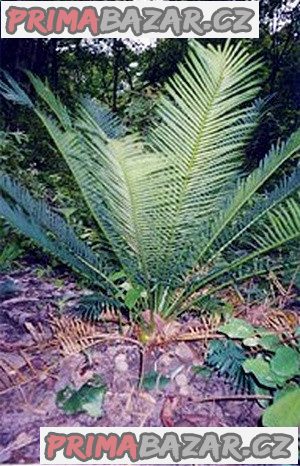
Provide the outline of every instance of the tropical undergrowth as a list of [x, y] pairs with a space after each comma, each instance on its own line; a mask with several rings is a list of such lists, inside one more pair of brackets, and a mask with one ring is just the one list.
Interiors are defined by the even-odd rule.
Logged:
[[[129, 316], [132, 321], [142, 321], [145, 309], [151, 313], [153, 326], [156, 314], [167, 320], [192, 309], [200, 311], [208, 299], [230, 285], [236, 286], [254, 277], [294, 272], [299, 265], [300, 207], [300, 171], [297, 162], [300, 145], [300, 130], [296, 131], [285, 141], [280, 141], [270, 149], [258, 166], [250, 174], [243, 171], [244, 154], [251, 148], [251, 139], [260, 123], [262, 104], [257, 98], [260, 85], [258, 74], [261, 64], [241, 44], [206, 47], [191, 41], [186, 59], [164, 90], [157, 105], [153, 126], [144, 135], [128, 133], [119, 118], [92, 99], [84, 97], [70, 111], [39, 78], [27, 73], [37, 98], [30, 97], [6, 72], [0, 85], [1, 94], [8, 100], [25, 107], [39, 118], [68, 166], [98, 229], [99, 240], [95, 249], [77, 236], [74, 228], [48, 204], [32, 196], [28, 190], [7, 173], [0, 173], [0, 215], [23, 234], [88, 280], [95, 293], [78, 306], [78, 313], [85, 318], [97, 319], [108, 305]], [[209, 360], [219, 370], [225, 370], [221, 362], [212, 357], [227, 350], [245, 371], [258, 379], [256, 371], [257, 365], [274, 369], [273, 355], [266, 352], [259, 361], [251, 362], [243, 353], [246, 342], [243, 336], [242, 346], [233, 347], [231, 342], [224, 348], [215, 344]], [[282, 386], [284, 376], [277, 375], [272, 387], [259, 380], [262, 385], [273, 390]], [[283, 357], [298, 350], [283, 344]], [[248, 338], [264, 338], [257, 329]], [[297, 372], [284, 375], [293, 378]]]
[[226, 339], [212, 340], [209, 346], [205, 363], [216, 370], [222, 375], [226, 377], [237, 391], [255, 394], [259, 403], [265, 410], [262, 417], [263, 426], [298, 426], [300, 421], [299, 413], [300, 352], [299, 336], [300, 328], [296, 321], [291, 327], [287, 319], [281, 328], [267, 328], [263, 326], [254, 326], [245, 320], [238, 318], [232, 318], [218, 328], [219, 333], [226, 335]]

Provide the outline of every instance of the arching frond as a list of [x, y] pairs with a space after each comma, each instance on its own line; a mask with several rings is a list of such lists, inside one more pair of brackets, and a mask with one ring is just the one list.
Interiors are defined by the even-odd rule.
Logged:
[[199, 256], [199, 260], [208, 259], [210, 251], [216, 252], [212, 247], [214, 244], [252, 198], [285, 162], [299, 152], [300, 148], [300, 129], [291, 135], [291, 136], [285, 143], [283, 142], [273, 147], [255, 170], [246, 178], [238, 182], [234, 191], [227, 198], [221, 209], [220, 214], [214, 222], [212, 227], [207, 233], [207, 241]]
[[111, 259], [103, 254], [99, 257], [84, 243], [77, 238], [72, 228], [57, 214], [50, 209], [43, 201], [34, 199], [25, 188], [21, 186], [7, 175], [0, 172], [0, 215], [4, 217], [24, 234], [38, 243], [42, 247], [58, 257], [65, 263], [81, 273], [102, 288], [106, 289], [105, 286], [107, 267]]
[[296, 197], [288, 199], [275, 210], [268, 213], [265, 221], [260, 223], [260, 232], [252, 235], [252, 238], [256, 244], [256, 247], [251, 256], [257, 256], [283, 246], [287, 242], [298, 239], [300, 236], [300, 192]]
[[45, 103], [48, 107], [54, 114], [64, 129], [72, 128], [72, 122], [71, 118], [67, 109], [60, 100], [53, 93], [47, 85], [43, 83], [41, 79], [29, 72], [27, 72], [29, 79], [38, 95]]
[[80, 99], [80, 103], [83, 108], [90, 113], [91, 116], [110, 139], [117, 139], [125, 135], [126, 129], [122, 122], [120, 118], [116, 115], [107, 107], [100, 103], [96, 100], [90, 97], [86, 96]]
[[[75, 155], [71, 156], [65, 155], [69, 165], [73, 165], [73, 172], [80, 186], [90, 202], [95, 213], [95, 217], [110, 242], [120, 261], [133, 279], [147, 283], [151, 277], [151, 255], [155, 240], [153, 240], [153, 226], [151, 222], [151, 213], [156, 207], [159, 198], [150, 181], [154, 179], [155, 189], [164, 186], [164, 172], [162, 168], [166, 166], [166, 161], [153, 152], [147, 156], [139, 136], [131, 135], [118, 139], [110, 139], [100, 130], [96, 121], [82, 108], [74, 123], [76, 134], [80, 134], [79, 145]], [[91, 179], [91, 183], [87, 183], [87, 178]]]
[[0, 81], [0, 92], [3, 97], [8, 100], [16, 103], [20, 105], [29, 107], [33, 109], [33, 104], [28, 96], [18, 84], [8, 73], [2, 70], [2, 74], [4, 75], [6, 81]]
[[274, 250], [282, 247], [291, 241], [299, 240], [300, 236], [300, 195], [299, 192], [295, 199], [291, 198], [282, 203], [274, 212], [268, 212], [265, 218], [260, 224], [259, 232], [250, 235], [247, 252], [229, 263], [222, 263], [207, 274], [195, 280], [190, 293], [208, 284], [213, 282], [226, 274], [227, 272], [236, 271], [247, 264], [251, 264], [258, 258], [269, 253]]
[[247, 245], [247, 249], [243, 252], [239, 250], [235, 258], [231, 257], [230, 262], [221, 256], [221, 259], [213, 266], [209, 267], [207, 262], [203, 268], [186, 279], [183, 285], [182, 291], [179, 292], [166, 311], [166, 315], [170, 315], [175, 312], [179, 313], [183, 303], [189, 302], [191, 304], [194, 300], [198, 300], [197, 292], [209, 286], [211, 294], [229, 285], [233, 282], [239, 282], [244, 281], [254, 276], [266, 275], [272, 270], [280, 270], [289, 265], [294, 269], [300, 267], [300, 251], [296, 254], [294, 253], [289, 263], [281, 263], [280, 257], [270, 259], [267, 255], [293, 242], [299, 243], [300, 235], [300, 195], [299, 190], [294, 197], [287, 199], [273, 210], [267, 212], [260, 222], [258, 231], [249, 235]]
[[179, 72], [171, 81], [167, 87], [167, 95], [162, 98], [158, 112], [160, 122], [158, 126], [149, 136], [150, 145], [171, 161], [173, 168], [165, 180], [169, 187], [167, 201], [160, 207], [161, 235], [161, 247], [157, 252], [160, 257], [158, 264], [160, 277], [163, 269], [166, 276], [171, 277], [174, 266], [179, 258], [178, 253], [187, 248], [196, 241], [203, 221], [216, 214], [233, 181], [236, 177], [241, 164], [245, 143], [249, 138], [254, 126], [254, 119], [250, 117], [249, 112], [256, 112], [255, 108], [246, 107], [246, 103], [255, 96], [258, 89], [258, 82], [255, 75], [259, 65], [257, 61], [253, 61], [246, 51], [238, 45], [234, 46], [227, 43], [224, 48], [206, 48], [195, 42], [191, 47], [186, 62], [179, 67]]
[[223, 230], [222, 235], [217, 238], [215, 242], [215, 253], [210, 256], [210, 262], [236, 242], [239, 238], [243, 236], [247, 230], [251, 229], [253, 226], [259, 229], [260, 225], [259, 221], [269, 212], [282, 203], [282, 202], [300, 189], [300, 166], [298, 166], [290, 176], [284, 176], [273, 190], [265, 192], [264, 195], [259, 196], [250, 209], [246, 210], [244, 214], [240, 216], [234, 224], [229, 226]]
[[[57, 122], [42, 111], [38, 109], [36, 111], [70, 168], [98, 224], [108, 240], [120, 261], [133, 279], [144, 282], [150, 279], [150, 260], [149, 255], [155, 242], [151, 240], [152, 230], [147, 212], [146, 195], [150, 196], [151, 201], [149, 210], [155, 208], [155, 195], [150, 195], [151, 186], [148, 181], [155, 176], [155, 185], [163, 185], [163, 172], [162, 167], [166, 161], [153, 153], [148, 158], [143, 150], [143, 146], [139, 138], [133, 135], [127, 136], [120, 139], [110, 139], [100, 127], [98, 123], [84, 107], [80, 107], [76, 116], [74, 116], [71, 128], [61, 128]], [[145, 199], [143, 204], [140, 199]]]

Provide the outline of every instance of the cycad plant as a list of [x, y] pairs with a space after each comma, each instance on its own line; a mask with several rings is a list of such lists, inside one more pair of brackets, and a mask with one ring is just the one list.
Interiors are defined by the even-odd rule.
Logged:
[[270, 271], [298, 267], [297, 244], [300, 235], [299, 168], [275, 182], [272, 176], [287, 162], [296, 158], [300, 145], [300, 131], [295, 132], [288, 140], [273, 147], [253, 172], [247, 175], [242, 171], [244, 156], [260, 118], [260, 101], [254, 100], [259, 90], [259, 60], [253, 58], [241, 44], [205, 47], [196, 42], [191, 42], [186, 60], [168, 84], [157, 106], [156, 122], [143, 137], [126, 131], [118, 119], [91, 99], [84, 98], [76, 104], [75, 110], [69, 111], [41, 80], [29, 73], [29, 78], [39, 98], [34, 103], [12, 78], [6, 73], [0, 89], [6, 99], [31, 108], [41, 120], [70, 169], [101, 232], [104, 246], [95, 252], [77, 238], [71, 227], [42, 201], [34, 199], [25, 188], [2, 172], [0, 179], [0, 215], [46, 250], [89, 279], [101, 302], [129, 309], [133, 317], [148, 309], [165, 317], [177, 315], [187, 309], [201, 307], [201, 300], [230, 284], [266, 274]]

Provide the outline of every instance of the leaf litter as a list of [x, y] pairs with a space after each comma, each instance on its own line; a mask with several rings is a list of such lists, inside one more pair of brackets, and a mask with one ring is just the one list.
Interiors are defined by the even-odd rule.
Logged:
[[[2, 429], [0, 435], [0, 458], [2, 463], [39, 463], [39, 427], [44, 426], [165, 426], [169, 427], [190, 426], [257, 426], [262, 412], [255, 400], [232, 400], [222, 401], [222, 397], [232, 394], [232, 388], [226, 379], [203, 369], [204, 354], [202, 341], [173, 342], [166, 346], [151, 346], [144, 355], [143, 376], [141, 381], [141, 359], [140, 348], [129, 341], [102, 340], [80, 352], [62, 354], [61, 348], [47, 343], [51, 335], [51, 318], [61, 313], [60, 303], [78, 299], [83, 293], [68, 276], [64, 277], [62, 287], [49, 278], [37, 277], [33, 271], [25, 270], [1, 278], [1, 281], [14, 281], [9, 286], [9, 293], [0, 298], [0, 413], [2, 421]], [[200, 403], [201, 399], [211, 395], [221, 397], [220, 401]], [[117, 331], [116, 324], [111, 324], [110, 335]]]

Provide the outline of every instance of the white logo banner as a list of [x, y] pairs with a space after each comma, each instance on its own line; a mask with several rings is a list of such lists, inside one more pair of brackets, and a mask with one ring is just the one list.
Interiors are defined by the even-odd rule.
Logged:
[[54, 37], [69, 38], [106, 38], [190, 38], [194, 37], [213, 38], [259, 38], [259, 1], [177, 1], [147, 0], [125, 1], [93, 1], [1, 1], [1, 34], [3, 38], [50, 38]]
[[94, 428], [80, 427], [42, 427], [40, 431], [40, 460], [42, 464], [120, 464], [124, 465], [141, 464], [241, 464], [298, 464], [298, 428], [260, 428], [250, 427], [228, 428], [199, 427], [191, 428], [161, 428], [149, 427], [137, 428], [133, 427], [123, 428], [113, 427]]

